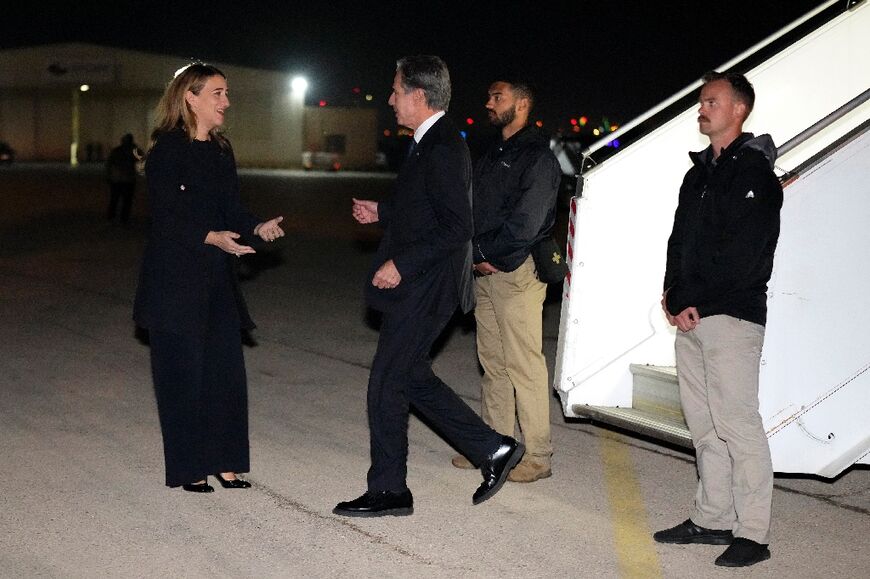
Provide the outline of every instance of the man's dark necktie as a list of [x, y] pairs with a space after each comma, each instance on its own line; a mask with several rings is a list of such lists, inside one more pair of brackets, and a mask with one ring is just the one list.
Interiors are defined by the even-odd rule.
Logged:
[[406, 155], [406, 159], [410, 158], [412, 155], [415, 149], [417, 144], [416, 140], [413, 137], [410, 142], [408, 148]]

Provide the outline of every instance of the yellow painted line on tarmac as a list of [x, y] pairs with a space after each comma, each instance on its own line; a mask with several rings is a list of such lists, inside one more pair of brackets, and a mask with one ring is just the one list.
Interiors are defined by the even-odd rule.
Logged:
[[623, 579], [654, 579], [662, 577], [661, 567], [648, 523], [645, 505], [637, 479], [629, 445], [620, 441], [620, 436], [604, 431], [600, 446], [609, 505], [611, 513], [618, 567], [619, 577]]

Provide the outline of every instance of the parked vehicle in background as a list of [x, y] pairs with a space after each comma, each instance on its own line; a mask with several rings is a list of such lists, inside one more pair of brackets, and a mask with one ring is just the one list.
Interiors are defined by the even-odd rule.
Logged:
[[341, 161], [339, 153], [319, 151], [304, 151], [302, 154], [302, 167], [306, 170], [337, 171], [341, 169]]
[[15, 157], [15, 152], [9, 144], [3, 141], [0, 141], [0, 163], [6, 164], [10, 164], [14, 161]]

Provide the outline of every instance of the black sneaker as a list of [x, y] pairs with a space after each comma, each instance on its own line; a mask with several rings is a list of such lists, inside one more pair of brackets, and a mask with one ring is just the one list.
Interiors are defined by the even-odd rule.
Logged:
[[729, 547], [714, 561], [717, 566], [734, 567], [743, 567], [750, 566], [765, 560], [769, 559], [771, 555], [767, 545], [758, 543], [749, 539], [738, 537], [733, 540]]
[[702, 544], [727, 545], [731, 543], [733, 539], [732, 531], [728, 530], [717, 530], [704, 528], [693, 523], [690, 518], [674, 527], [654, 533], [653, 537], [655, 541], [660, 543], [681, 544]]

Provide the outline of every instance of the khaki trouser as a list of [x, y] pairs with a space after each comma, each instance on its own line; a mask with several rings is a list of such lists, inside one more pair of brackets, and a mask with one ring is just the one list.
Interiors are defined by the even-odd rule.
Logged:
[[475, 284], [478, 358], [485, 372], [482, 382], [482, 418], [490, 426], [503, 435], [514, 436], [517, 417], [522, 432], [528, 458], [549, 466], [552, 449], [550, 438], [550, 400], [546, 362], [542, 350], [542, 308], [546, 293], [546, 285], [536, 278], [533, 259], [529, 257], [517, 270], [478, 277]]
[[694, 330], [685, 333], [677, 331], [676, 357], [682, 407], [695, 447], [699, 479], [691, 521], [705, 528], [732, 530], [736, 536], [767, 544], [769, 539], [773, 477], [769, 446], [758, 409], [758, 381], [760, 357], [764, 338], [764, 326], [725, 315], [703, 317]]

